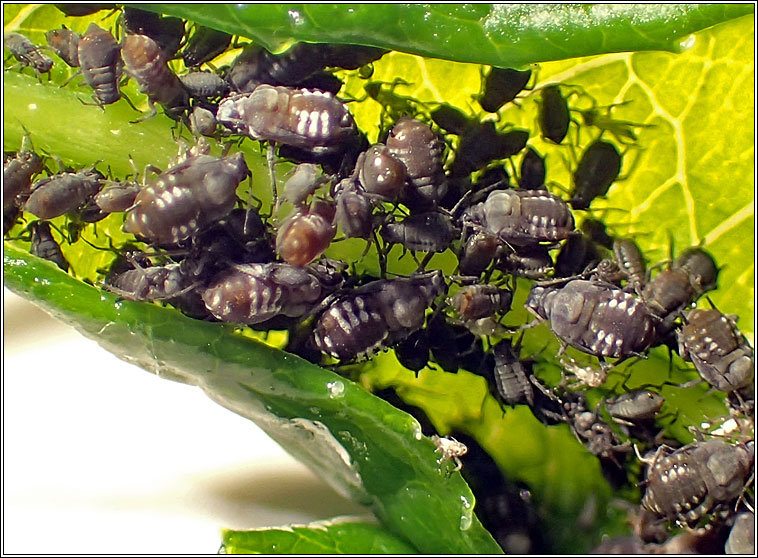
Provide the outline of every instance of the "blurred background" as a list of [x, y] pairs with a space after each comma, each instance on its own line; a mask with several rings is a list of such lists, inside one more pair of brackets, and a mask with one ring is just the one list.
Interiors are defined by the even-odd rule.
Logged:
[[288, 455], [256, 425], [211, 401], [199, 388], [164, 380], [122, 361], [25, 300], [3, 288], [3, 521], [4, 531], [3, 554], [85, 553], [180, 553], [203, 554], [218, 552], [221, 527], [241, 529], [309, 522], [349, 514], [366, 514], [365, 509], [344, 499], [301, 464]]

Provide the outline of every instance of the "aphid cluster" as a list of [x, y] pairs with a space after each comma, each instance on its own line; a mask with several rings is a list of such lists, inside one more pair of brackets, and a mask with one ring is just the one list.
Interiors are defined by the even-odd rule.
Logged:
[[[732, 316], [694, 306], [717, 282], [719, 267], [702, 247], [687, 248], [664, 269], [652, 265], [632, 238], [614, 236], [589, 211], [619, 178], [624, 158], [591, 111], [581, 112], [586, 127], [601, 130], [575, 161], [566, 190], [546, 186], [547, 162], [531, 143], [530, 132], [498, 123], [486, 114], [481, 120], [446, 105], [399, 115], [371, 146], [339, 93], [342, 84], [327, 68], [360, 69], [385, 54], [378, 48], [299, 44], [278, 56], [248, 43], [227, 69], [198, 69], [231, 47], [230, 35], [128, 7], [121, 16], [122, 39], [93, 23], [82, 36], [64, 27], [46, 34], [51, 49], [70, 66], [79, 68], [99, 106], [118, 101], [123, 75], [137, 83], [140, 91], [193, 133], [226, 143], [223, 156], [212, 155], [204, 137], [163, 170], [155, 169], [140, 179], [114, 179], [96, 168], [49, 170], [28, 142], [4, 164], [4, 233], [16, 222], [34, 254], [70, 269], [56, 238], [77, 242], [75, 231], [110, 214], [123, 214], [123, 230], [143, 246], [97, 246], [119, 254], [101, 280], [103, 288], [129, 300], [168, 303], [194, 318], [289, 332], [287, 350], [321, 364], [351, 365], [393, 348], [400, 364], [415, 372], [435, 365], [451, 373], [462, 368], [485, 377], [503, 409], [524, 404], [545, 424], [566, 424], [589, 452], [619, 468], [641, 447], [649, 451], [641, 506], [656, 519], [690, 527], [721, 521], [742, 495], [753, 465], [753, 442], [701, 441], [676, 448], [660, 445], [661, 385], [610, 390], [608, 379], [615, 366], [664, 344], [694, 366], [703, 381], [729, 395], [734, 413], [752, 416], [754, 353]], [[536, 95], [540, 109], [539, 134], [553, 144], [565, 144], [572, 121], [568, 88], [552, 82], [525, 93], [532, 71], [492, 68], [475, 100], [489, 114], [524, 95]], [[551, 387], [534, 373], [534, 360], [521, 356], [521, 337], [532, 324], [511, 322], [517, 293], [525, 295], [524, 305], [560, 344], [561, 382]], [[298, 164], [282, 185], [271, 168], [273, 199], [269, 213], [254, 203], [245, 183], [250, 175], [244, 154], [231, 146], [246, 139], [267, 142], [271, 154]], [[357, 272], [355, 264], [326, 258], [325, 253], [342, 238], [362, 239], [377, 258], [378, 275]], [[20, 62], [43, 74], [52, 65], [29, 40], [15, 34], [6, 37], [6, 46]], [[434, 437], [441, 459], [465, 463], [466, 446], [451, 438]], [[417, 264], [414, 272], [397, 276], [387, 267], [396, 246]], [[431, 268], [434, 254], [451, 253], [456, 268], [449, 274]], [[181, 57], [188, 72], [177, 76], [170, 61]], [[60, 217], [72, 227], [59, 228]]]

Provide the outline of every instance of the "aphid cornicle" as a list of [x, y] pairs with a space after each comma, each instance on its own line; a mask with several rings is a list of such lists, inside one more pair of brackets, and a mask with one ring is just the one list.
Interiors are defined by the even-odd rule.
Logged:
[[329, 93], [277, 86], [261, 85], [248, 95], [240, 95], [229, 97], [220, 103], [217, 114], [218, 121], [234, 131], [248, 135], [254, 139], [274, 141], [284, 144], [309, 149], [335, 146], [353, 140], [357, 134], [355, 123], [345, 104]]
[[386, 141], [386, 145], [390, 153], [404, 164], [407, 174], [408, 187], [404, 191], [401, 201], [412, 208], [427, 208], [436, 204], [444, 195], [447, 189], [442, 159], [444, 144], [433, 130], [426, 124], [411, 117], [402, 117], [395, 123]]
[[25, 210], [42, 219], [51, 219], [75, 210], [85, 204], [99, 191], [103, 184], [103, 175], [94, 169], [86, 169], [75, 173], [68, 172], [55, 175], [37, 181], [34, 185], [31, 193], [24, 206]]
[[568, 104], [561, 92], [559, 85], [550, 85], [541, 89], [541, 103], [539, 115], [539, 124], [543, 137], [559, 145], [566, 136], [570, 122], [570, 117]]
[[498, 236], [500, 240], [513, 245], [531, 245], [541, 242], [553, 242], [567, 238], [574, 228], [574, 218], [566, 202], [544, 190], [497, 190], [490, 193], [486, 201], [469, 208], [466, 213], [469, 220], [482, 226], [490, 233]]
[[296, 210], [282, 222], [278, 230], [276, 240], [276, 251], [283, 260], [290, 264], [300, 266], [306, 265], [324, 253], [336, 235], [336, 227], [334, 223], [336, 208], [334, 203], [319, 200], [310, 207]]
[[249, 324], [261, 323], [279, 315], [298, 317], [307, 313], [330, 292], [340, 284], [331, 277], [323, 277], [312, 269], [283, 263], [254, 263], [234, 265], [213, 277], [203, 292], [202, 297], [209, 311], [217, 318], [226, 322]]
[[50, 224], [44, 221], [37, 221], [31, 225], [31, 240], [30, 253], [34, 255], [53, 262], [64, 271], [68, 270], [69, 264], [62, 252], [59, 244], [57, 243], [52, 235]]
[[532, 74], [532, 70], [526, 70], [522, 71], [514, 69], [493, 67], [485, 78], [483, 85], [483, 90], [478, 98], [479, 103], [485, 111], [493, 113], [497, 112], [506, 103], [514, 100], [517, 94], [525, 88]]
[[189, 102], [188, 94], [178, 77], [169, 68], [166, 61], [166, 56], [155, 41], [146, 35], [127, 35], [122, 46], [122, 54], [127, 73], [136, 80], [140, 87], [140, 92], [145, 93], [148, 97], [151, 103], [156, 102], [164, 106], [170, 114], [186, 109]]
[[22, 34], [13, 32], [4, 34], [4, 47], [8, 49], [20, 64], [31, 67], [39, 74], [49, 72], [52, 68], [53, 64], [53, 60], [41, 52], [38, 46]]
[[738, 329], [732, 317], [723, 314], [715, 309], [695, 309], [687, 313], [685, 323], [677, 335], [679, 343], [679, 354], [685, 360], [691, 360], [702, 378], [718, 390], [728, 393], [735, 391], [747, 393], [753, 390], [755, 370], [753, 351], [743, 334]]
[[223, 158], [201, 155], [190, 157], [161, 174], [139, 192], [133, 206], [127, 213], [123, 229], [157, 245], [169, 245], [182, 242], [231, 211], [235, 203], [237, 186], [250, 174], [241, 152]]
[[617, 288], [594, 281], [576, 279], [570, 281], [561, 287], [535, 285], [531, 290], [525, 304], [528, 309], [540, 317], [549, 320], [551, 330], [559, 339], [583, 352], [600, 357], [624, 358], [644, 351], [655, 340], [655, 322], [645, 304], [636, 297]]
[[80, 67], [78, 53], [78, 48], [81, 37], [78, 33], [72, 30], [68, 29], [65, 26], [60, 29], [49, 30], [45, 34], [48, 44], [53, 51], [71, 67]]
[[374, 281], [343, 295], [337, 296], [316, 319], [313, 336], [316, 345], [322, 352], [341, 360], [362, 360], [387, 347], [394, 345], [422, 327], [426, 309], [436, 297], [444, 291], [443, 275], [439, 270], [405, 278]]
[[111, 33], [99, 27], [95, 23], [91, 23], [79, 42], [78, 51], [78, 57], [83, 76], [88, 85], [93, 88], [95, 98], [100, 105], [106, 105], [116, 102], [121, 96], [118, 83], [121, 77], [122, 67], [121, 49]]
[[662, 518], [676, 522], [679, 526], [695, 525], [703, 516], [731, 503], [741, 495], [747, 478], [753, 470], [754, 458], [754, 443], [732, 445], [723, 441], [715, 439], [688, 444], [668, 454], [662, 445], [653, 457], [646, 460], [649, 464], [645, 481], [646, 490], [642, 500], [642, 506]]
[[574, 188], [569, 202], [574, 209], [588, 209], [592, 201], [597, 197], [603, 196], [607, 193], [610, 186], [618, 177], [622, 161], [621, 156], [613, 144], [602, 140], [597, 140], [587, 147], [579, 161], [577, 168], [573, 173]]
[[189, 68], [198, 66], [211, 60], [225, 51], [232, 41], [232, 35], [204, 26], [197, 26], [194, 33], [190, 38], [182, 54], [185, 65]]

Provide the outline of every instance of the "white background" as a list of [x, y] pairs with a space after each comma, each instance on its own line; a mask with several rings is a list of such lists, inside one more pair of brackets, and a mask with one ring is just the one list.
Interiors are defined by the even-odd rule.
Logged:
[[342, 498], [301, 464], [295, 461], [251, 422], [212, 402], [200, 389], [159, 378], [121, 360], [4, 288], [3, 410], [3, 553], [216, 553], [219, 547], [221, 527], [241, 529], [308, 522], [340, 515], [366, 513], [365, 509]]

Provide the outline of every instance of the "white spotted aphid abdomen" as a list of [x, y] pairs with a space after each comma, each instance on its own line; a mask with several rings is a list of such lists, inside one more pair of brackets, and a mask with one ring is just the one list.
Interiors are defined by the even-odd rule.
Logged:
[[584, 352], [600, 357], [620, 358], [633, 355], [647, 349], [656, 337], [653, 319], [646, 307], [638, 298], [617, 288], [587, 280], [572, 280], [561, 289], [547, 289], [537, 286], [533, 288], [527, 301], [527, 307], [549, 321], [551, 329], [556, 336], [568, 344]]
[[177, 244], [193, 236], [200, 230], [229, 213], [233, 208], [236, 198], [236, 188], [249, 173], [242, 154], [238, 153], [221, 159], [208, 155], [191, 157], [160, 175], [138, 193], [134, 204], [127, 213], [124, 230], [159, 245]]
[[314, 330], [314, 341], [319, 350], [335, 358], [360, 360], [368, 358], [385, 347], [385, 343], [389, 335], [389, 330], [376, 306], [375, 301], [369, 296], [358, 295], [353, 297], [345, 298], [333, 304], [319, 317]]

